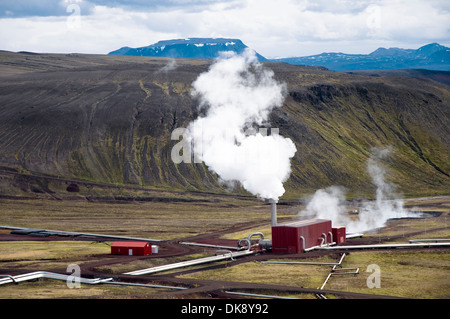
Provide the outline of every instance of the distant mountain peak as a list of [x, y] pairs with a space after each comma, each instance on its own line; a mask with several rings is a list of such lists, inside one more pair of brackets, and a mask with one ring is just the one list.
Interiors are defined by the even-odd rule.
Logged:
[[416, 50], [417, 53], [423, 55], [430, 55], [440, 51], [447, 50], [448, 48], [437, 43], [430, 43], [432, 44], [425, 45]]
[[371, 70], [415, 69], [426, 69], [433, 70], [450, 71], [450, 48], [441, 45], [437, 43], [432, 43], [423, 46], [418, 49], [386, 48], [381, 47], [369, 54], [324, 53], [312, 56], [300, 57], [295, 57], [271, 60], [271, 62], [283, 62], [297, 65], [320, 66], [336, 71]]
[[379, 48], [368, 55], [375, 56], [390, 56], [407, 55], [414, 51], [414, 50], [398, 48], [397, 47], [389, 48], [379, 47], [381, 48]]
[[[247, 47], [240, 39], [228, 38], [187, 38], [181, 39], [163, 40], [148, 46], [137, 48], [123, 47], [108, 54], [113, 55], [149, 56], [159, 57], [211, 59], [218, 57], [221, 51], [232, 51], [238, 53], [242, 53]], [[267, 61], [267, 59], [257, 53], [256, 55], [260, 61]]]
[[223, 38], [183, 38], [185, 39], [180, 39], [162, 40], [152, 45], [155, 46], [167, 45], [182, 44], [208, 44], [213, 45], [220, 44], [233, 45], [237, 43], [241, 43], [243, 42], [239, 39]]

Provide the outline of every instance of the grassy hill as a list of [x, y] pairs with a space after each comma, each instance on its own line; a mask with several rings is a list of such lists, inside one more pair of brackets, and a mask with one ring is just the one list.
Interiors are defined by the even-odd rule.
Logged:
[[[163, 58], [71, 54], [67, 55], [0, 52], [0, 166], [9, 171], [118, 185], [132, 185], [161, 189], [218, 192], [228, 191], [203, 164], [174, 164], [170, 157], [171, 149], [177, 142], [170, 139], [171, 132], [177, 127], [185, 127], [198, 116], [197, 103], [189, 94], [191, 84], [199, 74], [207, 70], [211, 61], [191, 59], [170, 60]], [[319, 188], [334, 185], [344, 185], [352, 196], [365, 196], [373, 193], [374, 188], [366, 171], [366, 162], [373, 147], [392, 147], [391, 157], [384, 162], [389, 174], [388, 178], [406, 195], [450, 194], [450, 91], [447, 85], [431, 80], [429, 76], [391, 76], [338, 73], [321, 68], [288, 65], [283, 63], [266, 63], [275, 73], [276, 79], [287, 83], [288, 93], [283, 106], [275, 110], [270, 117], [271, 127], [279, 127], [281, 135], [290, 137], [297, 145], [297, 152], [292, 161], [292, 175], [285, 185], [287, 191], [284, 198], [298, 198]], [[0, 176], [0, 193], [13, 195], [16, 190], [27, 191], [26, 187], [4, 174]]]

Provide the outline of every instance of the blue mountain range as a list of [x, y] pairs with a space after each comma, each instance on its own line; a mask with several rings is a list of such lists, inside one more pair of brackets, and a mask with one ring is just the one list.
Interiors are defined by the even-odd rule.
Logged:
[[[367, 54], [325, 53], [310, 56], [273, 59], [268, 59], [257, 53], [257, 58], [262, 62], [282, 62], [297, 65], [319, 66], [335, 71], [374, 70], [417, 69], [426, 69], [433, 70], [450, 71], [450, 48], [441, 45], [437, 43], [432, 43], [416, 49], [388, 48], [379, 48], [371, 53]], [[181, 39], [161, 41], [145, 47], [135, 48], [123, 47], [108, 54], [115, 55], [146, 56], [159, 57], [182, 58], [212, 59], [217, 57], [221, 51], [232, 51], [238, 53], [242, 53], [247, 47], [240, 39], [216, 38], [190, 38], [188, 39]]]
[[437, 43], [433, 43], [421, 47], [416, 50], [412, 49], [390, 48], [379, 48], [369, 54], [322, 53], [317, 55], [277, 59], [270, 61], [277, 62], [283, 62], [298, 65], [322, 66], [335, 71], [372, 70], [416, 69], [424, 69], [450, 71], [450, 48], [441, 45]]
[[[240, 39], [216, 38], [190, 38], [188, 39], [180, 39], [160, 41], [154, 44], [144, 47], [137, 48], [123, 47], [108, 54], [113, 55], [146, 56], [158, 57], [181, 58], [212, 59], [218, 57], [220, 52], [225, 51], [232, 51], [241, 54], [247, 47]], [[257, 53], [257, 57], [262, 63], [268, 60]]]

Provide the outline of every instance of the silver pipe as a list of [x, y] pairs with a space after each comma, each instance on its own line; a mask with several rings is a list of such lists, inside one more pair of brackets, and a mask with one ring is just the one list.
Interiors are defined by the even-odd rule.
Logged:
[[328, 233], [330, 237], [330, 243], [333, 243], [333, 237], [332, 232], [328, 232]]
[[189, 242], [179, 242], [179, 244], [195, 246], [205, 247], [222, 249], [235, 250], [240, 250], [243, 248], [227, 246], [217, 245], [208, 244]]
[[326, 278], [324, 282], [320, 288], [322, 290], [331, 276], [332, 276], [333, 272], [335, 271], [337, 266], [341, 266], [341, 264], [345, 256], [345, 253], [343, 253], [340, 260], [339, 260], [338, 264], [333, 266], [330, 272]]
[[[192, 266], [200, 264], [207, 263], [224, 260], [230, 258], [229, 253], [221, 255], [207, 257], [191, 260], [179, 262], [176, 263], [163, 265], [150, 268], [133, 271], [125, 273], [125, 275], [142, 275], [151, 274], [159, 272]], [[234, 252], [233, 257], [238, 257], [250, 255], [255, 253], [255, 251], [246, 250], [242, 251]]]
[[339, 261], [338, 263], [340, 266], [346, 254], [344, 253], [343, 253], [340, 260]]
[[260, 298], [264, 298], [281, 299], [298, 299], [296, 298], [284, 297], [269, 295], [258, 294], [244, 293], [237, 292], [225, 291], [225, 293], [229, 294], [245, 296]]
[[305, 243], [305, 239], [302, 235], [301, 237], [300, 235], [299, 240], [301, 239], [302, 241], [302, 247], [304, 253], [306, 250]]
[[[340, 266], [345, 256], [345, 253], [343, 253], [339, 261], [335, 263], [329, 262], [289, 262], [271, 261], [261, 261], [261, 263], [278, 264], [295, 264], [314, 265], [321, 265], [336, 266]], [[336, 270], [334, 266], [332, 270]]]
[[318, 238], [321, 239], [321, 242], [318, 247], [322, 247], [325, 241], [325, 238]]
[[426, 247], [431, 247], [450, 246], [450, 243], [410, 243], [408, 244], [380, 244], [370, 245], [338, 246], [327, 247], [321, 246], [317, 246], [316, 249], [337, 250], [342, 249], [340, 250], [351, 249], [365, 249], [388, 248], [403, 248]]
[[276, 264], [293, 264], [310, 265], [326, 265], [330, 266], [339, 265], [338, 263], [320, 262], [286, 262], [268, 261], [261, 261], [261, 263]]
[[353, 238], [360, 237], [360, 238], [364, 236], [364, 234], [360, 233], [347, 233], [346, 235], [346, 239], [351, 239]]
[[332, 273], [330, 272], [326, 278], [324, 282], [320, 288], [318, 289], [322, 290], [331, 276]]
[[[0, 275], [2, 277], [8, 277], [8, 280], [1, 280], [0, 285], [5, 284], [12, 282], [16, 284], [19, 282], [33, 280], [41, 278], [45, 278], [49, 279], [65, 281], [69, 278], [69, 275], [65, 275], [43, 271], [38, 271], [30, 273], [15, 276], [7, 275]], [[109, 284], [129, 286], [137, 286], [155, 288], [177, 289], [181, 290], [189, 288], [182, 287], [166, 286], [161, 285], [139, 284], [134, 283], [116, 282], [112, 281], [111, 282], [112, 278], [101, 279], [97, 278], [93, 279], [80, 278], [80, 283], [93, 285], [98, 284]]]
[[255, 232], [255, 233], [248, 234], [250, 235], [246, 238], [251, 242], [251, 238], [254, 236], [258, 236], [257, 235], [261, 237], [260, 240], [264, 239], [264, 237], [263, 233], [259, 232]]
[[133, 283], [117, 282], [103, 282], [103, 284], [121, 285], [126, 286], [136, 286], [140, 287], [159, 288], [174, 289], [181, 290], [185, 290], [189, 288], [184, 287], [167, 286], [161, 285], [142, 284]]
[[251, 246], [251, 244], [250, 240], [246, 239], [240, 239], [238, 242], [238, 247], [241, 247], [241, 242], [243, 242], [243, 241], [247, 243], [247, 250], [250, 250]]
[[335, 272], [329, 274], [331, 275], [339, 275], [354, 274], [358, 274], [359, 272], [359, 268], [353, 268], [357, 270], [354, 272]]
[[0, 277], [6, 277], [12, 280], [13, 283], [17, 285], [19, 283], [15, 280], [14, 276], [10, 275], [0, 275]]
[[215, 254], [216, 255], [220, 252], [225, 253], [223, 252], [228, 253], [230, 254], [231, 261], [232, 260], [234, 261], [235, 259], [233, 257], [233, 252], [230, 250], [217, 250]]
[[[27, 281], [42, 278], [67, 281], [70, 275], [66, 275], [55, 273], [43, 271], [38, 271], [15, 276], [5, 276], [9, 278], [0, 279], [0, 285], [8, 283], [13, 282], [17, 283], [23, 281]], [[80, 283], [89, 284], [96, 284], [112, 280], [112, 278], [102, 279], [97, 278], [93, 279], [89, 279], [80, 277], [77, 277], [80, 279]]]
[[411, 243], [420, 243], [428, 241], [434, 242], [433, 241], [437, 243], [437, 242], [444, 241], [450, 241], [450, 239], [412, 239], [408, 241]]
[[323, 236], [325, 241], [324, 242], [326, 245], [327, 243], [327, 235], [324, 233], [322, 233], [322, 237]]
[[341, 269], [336, 269], [332, 270], [333, 272], [338, 273], [344, 273], [341, 271], [346, 270], [352, 270], [359, 271], [359, 268], [339, 268]]
[[[49, 232], [57, 235], [64, 236], [86, 236], [100, 238], [116, 239], [120, 240], [120, 239], [140, 241], [158, 242], [162, 241], [161, 240], [145, 238], [132, 237], [122, 236], [109, 235], [93, 233], [71, 232], [67, 231], [55, 230], [40, 229], [35, 231], [44, 232]], [[0, 228], [4, 229], [21, 230], [27, 230], [31, 228], [4, 226], [0, 226]]]

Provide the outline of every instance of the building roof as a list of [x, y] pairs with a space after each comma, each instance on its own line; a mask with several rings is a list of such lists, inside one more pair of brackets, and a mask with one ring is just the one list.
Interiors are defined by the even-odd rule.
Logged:
[[326, 222], [330, 222], [330, 220], [324, 219], [319, 219], [315, 218], [317, 219], [311, 219], [295, 221], [285, 223], [281, 224], [277, 224], [275, 227], [279, 226], [280, 227], [299, 227], [322, 223]]
[[113, 243], [111, 247], [123, 247], [125, 248], [132, 247], [130, 248], [134, 247], [138, 248], [143, 247], [145, 247], [150, 244], [149, 243], [144, 241], [117, 241]]

